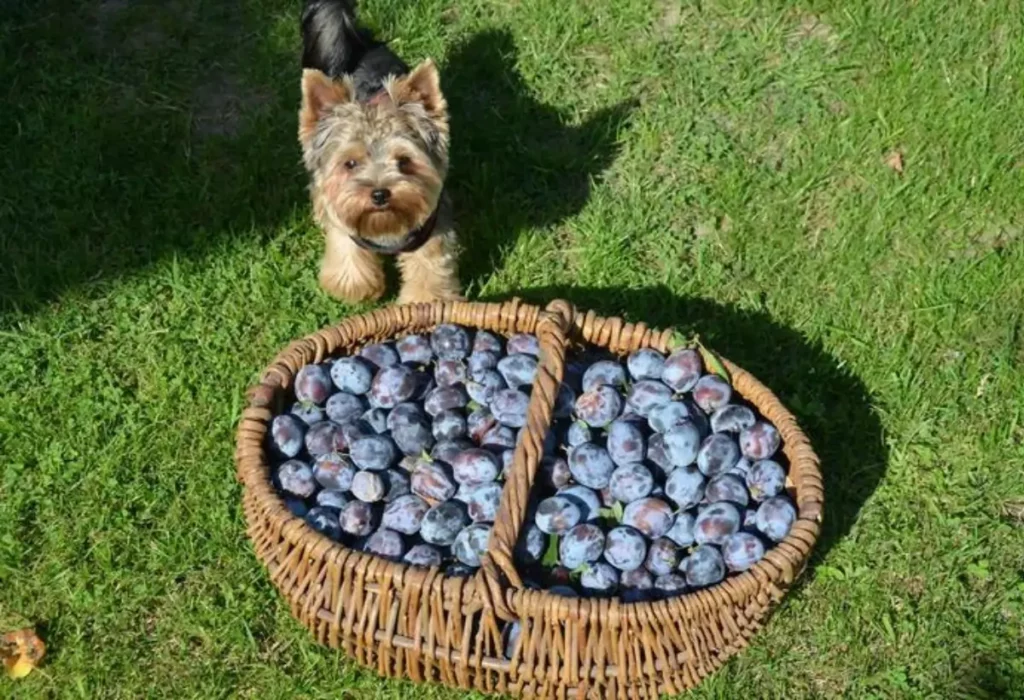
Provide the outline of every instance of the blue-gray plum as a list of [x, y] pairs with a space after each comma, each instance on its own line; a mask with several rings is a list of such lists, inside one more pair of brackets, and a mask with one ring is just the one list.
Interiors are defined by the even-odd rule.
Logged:
[[575, 421], [569, 425], [566, 440], [569, 447], [574, 447], [592, 440], [592, 434], [588, 425], [581, 421]]
[[430, 505], [420, 496], [412, 493], [395, 498], [384, 509], [384, 514], [381, 519], [381, 525], [391, 530], [405, 534], [412, 535], [420, 531], [420, 526], [424, 517], [430, 509]]
[[440, 324], [432, 332], [430, 338], [431, 346], [435, 355], [442, 360], [460, 360], [470, 355], [471, 342], [469, 334], [466, 329], [452, 324]]
[[620, 571], [627, 572], [641, 567], [645, 560], [647, 552], [646, 538], [636, 529], [626, 526], [618, 526], [607, 533], [604, 554], [605, 560]]
[[650, 470], [642, 464], [641, 463], [625, 464], [615, 469], [610, 478], [609, 485], [610, 494], [614, 500], [627, 504], [645, 497], [649, 495], [654, 486], [654, 478]]
[[325, 419], [325, 414], [323, 409], [315, 404], [299, 401], [292, 404], [289, 410], [289, 414], [308, 426]]
[[658, 476], [659, 480], [663, 480], [677, 467], [673, 463], [666, 447], [663, 434], [659, 433], [654, 433], [648, 438], [647, 447], [647, 462], [655, 468], [651, 470]]
[[631, 502], [625, 507], [621, 524], [634, 528], [650, 539], [655, 539], [663, 536], [673, 524], [674, 516], [672, 508], [663, 500], [652, 497], [648, 497]]
[[395, 426], [391, 433], [391, 437], [398, 448], [404, 455], [418, 455], [430, 450], [435, 441], [431, 424], [428, 419], [424, 418], [415, 422]]
[[630, 376], [636, 381], [647, 379], [660, 379], [664, 368], [666, 357], [653, 349], [646, 348], [635, 351], [627, 357], [627, 366]]
[[349, 502], [349, 498], [344, 492], [337, 490], [323, 489], [316, 494], [316, 501], [317, 505], [339, 511]]
[[341, 391], [356, 395], [364, 395], [369, 391], [372, 383], [375, 368], [363, 359], [354, 357], [343, 357], [338, 359], [331, 365], [330, 372], [331, 378], [336, 387]]
[[673, 390], [680, 393], [690, 391], [695, 385], [699, 379], [703, 370], [703, 365], [699, 353], [693, 349], [685, 348], [674, 352], [666, 358], [661, 375], [661, 380]]
[[634, 383], [629, 391], [626, 402], [628, 407], [644, 418], [649, 418], [650, 413], [656, 408], [671, 401], [673, 397], [673, 391], [662, 382], [654, 380], [641, 380]]
[[388, 343], [378, 343], [365, 346], [360, 350], [359, 356], [366, 360], [376, 367], [381, 369], [398, 365], [400, 361], [400, 356], [394, 347]]
[[493, 482], [468, 487], [470, 488], [464, 495], [463, 501], [466, 505], [468, 515], [473, 522], [492, 522], [496, 519], [502, 492], [501, 484]]
[[601, 501], [598, 493], [591, 489], [580, 484], [574, 484], [558, 490], [557, 495], [569, 500], [579, 508], [581, 522], [587, 522], [596, 520], [600, 517]]
[[385, 528], [381, 528], [368, 537], [363, 546], [364, 551], [389, 559], [397, 560], [401, 559], [406, 549], [405, 543], [402, 537], [399, 533]]
[[588, 565], [580, 578], [580, 586], [587, 594], [598, 596], [606, 596], [613, 592], [618, 585], [619, 577], [619, 571], [604, 562], [597, 562]]
[[604, 550], [605, 540], [604, 532], [597, 525], [586, 523], [576, 525], [560, 539], [559, 546], [560, 563], [570, 569], [575, 569], [586, 563], [595, 562], [600, 558]]
[[292, 459], [281, 464], [277, 471], [277, 481], [284, 492], [302, 498], [309, 498], [317, 489], [317, 484], [314, 478], [313, 470], [303, 461]]
[[665, 450], [673, 467], [682, 467], [691, 465], [698, 459], [701, 442], [701, 436], [699, 430], [692, 422], [687, 420], [671, 428], [663, 434]]
[[477, 330], [472, 345], [472, 352], [481, 352], [483, 351], [495, 353], [499, 355], [503, 353], [503, 344], [499, 337], [489, 331], [483, 330]]
[[341, 529], [348, 534], [362, 537], [370, 534], [375, 529], [377, 514], [372, 505], [360, 500], [352, 500], [341, 509], [339, 519]]
[[606, 439], [606, 449], [613, 462], [619, 466], [642, 462], [646, 455], [646, 446], [643, 433], [635, 422], [623, 419], [614, 420], [608, 427]]
[[332, 382], [329, 373], [321, 364], [308, 364], [299, 369], [295, 376], [294, 387], [297, 401], [321, 405], [326, 401], [332, 390]]
[[760, 460], [753, 464], [746, 476], [746, 484], [753, 499], [757, 501], [761, 501], [781, 494], [785, 490], [786, 472], [777, 462], [770, 460]]
[[508, 388], [504, 379], [496, 370], [490, 369], [473, 371], [466, 385], [466, 391], [471, 399], [478, 404], [485, 406], [490, 404], [498, 392]]
[[526, 526], [524, 533], [521, 537], [517, 547], [518, 556], [527, 564], [538, 562], [540, 561], [548, 545], [548, 536], [532, 522]]
[[468, 523], [468, 517], [463, 504], [453, 500], [448, 500], [432, 508], [424, 515], [420, 528], [420, 535], [426, 543], [442, 546], [449, 546], [453, 544], [457, 536]]
[[697, 505], [704, 497], [705, 485], [705, 477], [696, 467], [689, 466], [676, 469], [668, 476], [665, 486], [665, 495], [675, 503], [680, 509], [685, 510]]
[[500, 354], [492, 351], [474, 351], [465, 362], [470, 376], [485, 370], [492, 370], [496, 369], [501, 358]]
[[707, 544], [702, 544], [694, 549], [681, 563], [680, 569], [684, 574], [688, 585], [695, 588], [700, 588], [713, 585], [725, 579], [726, 569], [721, 553], [718, 548]]
[[727, 472], [736, 476], [744, 480], [746, 480], [752, 468], [753, 464], [748, 458], [742, 456], [731, 469]]
[[538, 362], [535, 356], [520, 353], [507, 356], [498, 361], [497, 369], [509, 387], [531, 386], [537, 374]]
[[493, 452], [480, 448], [472, 448], [463, 451], [456, 455], [451, 464], [454, 480], [460, 484], [477, 485], [493, 481], [496, 479], [501, 470], [501, 464]]
[[608, 486], [615, 465], [605, 449], [593, 443], [584, 443], [575, 447], [570, 451], [568, 460], [570, 471], [576, 482], [593, 489], [601, 489]]
[[688, 405], [681, 401], [673, 400], [654, 407], [649, 413], [648, 420], [650, 428], [656, 432], [664, 433], [676, 426], [690, 421], [691, 413]]
[[383, 472], [383, 477], [386, 488], [384, 499], [385, 503], [389, 503], [400, 497], [411, 493], [411, 475], [405, 468], [399, 467], [394, 467]]
[[575, 413], [577, 418], [593, 428], [602, 428], [607, 426], [622, 413], [622, 399], [617, 390], [608, 385], [600, 385], [592, 390], [585, 392], [578, 397], [575, 404]]
[[401, 362], [419, 365], [425, 365], [430, 363], [433, 358], [433, 353], [428, 336], [417, 334], [411, 334], [398, 340], [396, 344], [396, 348]]
[[458, 561], [470, 567], [480, 567], [481, 559], [486, 552], [492, 528], [490, 524], [477, 523], [468, 526], [460, 531], [452, 545], [452, 552]]
[[284, 500], [286, 506], [289, 511], [290, 512], [297, 517], [303, 518], [308, 514], [309, 508], [304, 499], [296, 496], [285, 495]]
[[443, 463], [436, 461], [430, 462], [421, 461], [411, 473], [411, 492], [433, 503], [445, 501], [453, 497], [457, 490], [457, 485], [451, 476], [450, 471]]
[[442, 553], [435, 547], [428, 544], [417, 544], [410, 548], [403, 557], [403, 561], [408, 564], [425, 568], [440, 567], [442, 563]]
[[717, 502], [709, 505], [697, 514], [694, 526], [695, 541], [699, 544], [712, 544], [719, 545], [723, 544], [727, 537], [739, 531], [742, 523], [742, 516], [740, 510], [729, 502]]
[[437, 386], [451, 386], [460, 383], [465, 383], [469, 376], [466, 366], [462, 360], [438, 360], [434, 366], [434, 376]]
[[482, 441], [484, 436], [493, 428], [498, 425], [498, 421], [493, 415], [488, 408], [480, 407], [471, 412], [467, 417], [467, 426], [469, 438], [479, 445]]
[[343, 391], [339, 391], [326, 400], [325, 411], [329, 419], [340, 424], [348, 423], [361, 417], [367, 409], [365, 398]]
[[629, 588], [635, 589], [641, 591], [648, 591], [654, 587], [654, 578], [650, 572], [642, 566], [631, 570], [620, 573], [620, 584], [624, 589]]
[[729, 502], [741, 508], [747, 507], [749, 500], [749, 495], [744, 481], [737, 476], [726, 473], [712, 478], [708, 481], [705, 491], [705, 498], [710, 502]]
[[338, 510], [319, 506], [309, 509], [305, 517], [307, 523], [315, 530], [328, 537], [336, 540], [341, 537], [341, 529], [338, 516]]
[[313, 465], [313, 475], [319, 485], [325, 489], [340, 491], [349, 491], [352, 480], [357, 470], [345, 456], [337, 452], [330, 452], [316, 458]]
[[489, 406], [494, 417], [503, 425], [513, 428], [518, 428], [525, 425], [529, 400], [529, 396], [523, 392], [515, 389], [506, 389], [497, 392]]
[[569, 499], [559, 496], [554, 496], [542, 500], [538, 505], [534, 518], [535, 523], [540, 530], [547, 534], [563, 535], [582, 520], [579, 507]]
[[681, 594], [686, 590], [686, 581], [683, 576], [673, 573], [657, 576], [654, 581], [654, 590], [659, 597], [667, 598]]
[[431, 426], [431, 431], [435, 440], [452, 440], [466, 437], [468, 433], [466, 418], [462, 411], [455, 409], [448, 409], [440, 412], [435, 416]]
[[758, 530], [771, 540], [775, 542], [782, 541], [789, 533], [797, 517], [797, 512], [790, 500], [783, 496], [776, 496], [766, 500], [758, 507], [756, 517], [756, 526]]
[[466, 407], [469, 401], [469, 397], [462, 385], [457, 384], [445, 387], [436, 387], [426, 396], [423, 406], [427, 414], [433, 417], [442, 411], [452, 409], [460, 409]]
[[739, 437], [739, 445], [743, 455], [753, 460], [763, 460], [771, 458], [777, 451], [781, 443], [781, 438], [777, 430], [772, 424], [763, 421], [759, 421], [752, 426], [742, 431]]
[[430, 453], [431, 459], [450, 465], [458, 453], [470, 448], [474, 445], [467, 440], [459, 438], [458, 439], [442, 441], [436, 443]]
[[388, 431], [387, 425], [388, 411], [382, 408], [371, 408], [362, 414], [361, 419], [369, 426], [373, 433], [378, 434], [382, 434]]
[[327, 453], [343, 451], [349, 446], [340, 425], [332, 421], [322, 421], [309, 427], [306, 432], [304, 441], [306, 450], [311, 457], [315, 458]]
[[589, 366], [582, 375], [582, 388], [584, 392], [590, 391], [600, 386], [605, 385], [615, 388], [622, 388], [626, 383], [626, 376], [624, 368], [618, 363], [610, 360], [601, 360]]
[[499, 451], [499, 459], [502, 465], [502, 468], [498, 479], [507, 479], [510, 474], [511, 474], [514, 462], [514, 449], [505, 449]]
[[544, 482], [549, 486], [558, 489], [568, 486], [571, 481], [572, 477], [568, 464], [565, 459], [558, 457], [545, 457], [541, 459], [540, 467]]
[[345, 445], [350, 445], [357, 440], [366, 437], [377, 434], [368, 423], [361, 418], [341, 425], [341, 431]]
[[387, 429], [392, 432], [397, 428], [427, 421], [427, 417], [424, 411], [417, 403], [405, 402], [394, 407], [389, 413], [387, 417]]
[[665, 537], [673, 541], [680, 547], [688, 547], [695, 543], [695, 538], [694, 528], [695, 524], [695, 515], [686, 511], [680, 511], [675, 517], [672, 527], [666, 532]]
[[539, 343], [537, 339], [534, 335], [525, 333], [520, 333], [509, 337], [506, 346], [507, 354], [513, 354], [518, 353], [531, 355], [535, 357], [539, 357]]
[[701, 472], [707, 476], [712, 477], [726, 473], [732, 469], [739, 460], [741, 455], [739, 447], [734, 436], [727, 433], [713, 433], [702, 442], [697, 457], [697, 465]]
[[672, 573], [680, 563], [680, 554], [678, 546], [670, 539], [663, 537], [654, 540], [650, 545], [644, 566], [655, 576], [664, 576]]
[[722, 547], [722, 557], [729, 570], [736, 572], [744, 571], [750, 568], [763, 558], [765, 551], [764, 543], [756, 536], [747, 532], [737, 532], [726, 539]]
[[710, 427], [713, 432], [722, 432], [739, 433], [743, 430], [752, 427], [756, 421], [756, 417], [753, 411], [748, 407], [736, 404], [727, 404], [715, 410], [710, 419]]
[[386, 469], [396, 463], [399, 458], [399, 452], [393, 440], [385, 435], [372, 435], [355, 441], [350, 447], [350, 457], [357, 467], [364, 470], [379, 471]]
[[728, 382], [718, 375], [708, 374], [701, 377], [694, 386], [692, 390], [693, 400], [703, 411], [710, 414], [730, 401], [732, 394], [732, 388]]
[[522, 628], [520, 623], [517, 621], [506, 624], [502, 632], [502, 643], [505, 658], [511, 660], [514, 656], [514, 652], [517, 647], [521, 633]]
[[353, 496], [364, 502], [373, 503], [383, 500], [386, 490], [386, 486], [382, 477], [379, 473], [368, 471], [359, 471], [353, 478], [350, 490]]
[[369, 395], [372, 405], [389, 409], [411, 399], [417, 391], [419, 384], [415, 371], [403, 365], [396, 365], [381, 369], [374, 378], [370, 388]]
[[270, 440], [271, 451], [281, 458], [294, 458], [302, 450], [304, 437], [306, 432], [306, 425], [296, 417], [289, 415], [278, 415], [271, 421]]

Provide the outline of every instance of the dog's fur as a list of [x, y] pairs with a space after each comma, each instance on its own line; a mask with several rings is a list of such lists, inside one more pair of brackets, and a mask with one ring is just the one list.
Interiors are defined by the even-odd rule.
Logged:
[[448, 169], [449, 134], [447, 104], [441, 91], [438, 70], [429, 58], [412, 70], [396, 55], [357, 23], [352, 0], [307, 0], [302, 16], [303, 52], [302, 103], [299, 115], [299, 139], [309, 177], [314, 214], [325, 235], [326, 245], [319, 278], [321, 286], [332, 295], [351, 302], [379, 298], [386, 289], [380, 254], [396, 254], [402, 277], [399, 303], [461, 298], [457, 270], [457, 242], [452, 223], [451, 206], [442, 189]]

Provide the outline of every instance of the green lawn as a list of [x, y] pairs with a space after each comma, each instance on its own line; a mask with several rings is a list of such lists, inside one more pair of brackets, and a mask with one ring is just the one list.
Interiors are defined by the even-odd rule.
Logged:
[[[703, 339], [765, 380], [799, 416], [820, 451], [827, 476], [827, 523], [812, 567], [753, 645], [691, 695], [700, 698], [1024, 697], [1024, 93], [1024, 12], [1020, 3], [860, 2], [856, 3], [650, 0], [364, 0], [363, 15], [408, 58], [437, 57], [453, 112], [453, 194], [466, 247], [464, 277], [473, 298], [567, 296], [582, 306], [701, 331]], [[298, 86], [298, 1], [11, 0], [0, 8], [0, 627], [38, 625], [51, 649], [43, 669], [17, 684], [0, 678], [0, 697], [464, 698], [463, 693], [380, 680], [311, 642], [272, 589], [246, 539], [232, 463], [233, 431], [245, 388], [285, 342], [355, 311], [328, 299], [315, 285], [320, 239], [309, 219], [295, 133]], [[902, 175], [885, 162], [893, 150], [903, 154]]]

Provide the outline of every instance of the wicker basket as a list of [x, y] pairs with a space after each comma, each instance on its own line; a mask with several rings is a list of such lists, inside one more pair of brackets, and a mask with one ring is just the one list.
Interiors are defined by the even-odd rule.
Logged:
[[[726, 361], [735, 389], [779, 428], [790, 467], [790, 490], [798, 506], [798, 520], [789, 535], [752, 569], [708, 589], [657, 602], [625, 604], [613, 599], [571, 599], [524, 588], [512, 555], [523, 522], [569, 343], [587, 342], [623, 354], [645, 346], [667, 351], [672, 333], [578, 311], [562, 300], [543, 309], [513, 300], [499, 304], [449, 302], [391, 307], [351, 318], [291, 344], [273, 361], [251, 392], [237, 434], [236, 471], [244, 486], [244, 509], [249, 535], [276, 588], [288, 599], [293, 614], [323, 643], [339, 649], [382, 674], [527, 697], [578, 698], [655, 698], [689, 689], [746, 645], [804, 567], [819, 532], [824, 496], [818, 460], [794, 419], [771, 392], [748, 373]], [[272, 487], [263, 444], [269, 423], [299, 367], [332, 355], [352, 353], [365, 344], [431, 328], [445, 321], [507, 334], [536, 332], [541, 346], [540, 368], [530, 400], [527, 428], [514, 453], [513, 472], [507, 480], [484, 565], [472, 578], [447, 578], [439, 570], [410, 567], [354, 551], [323, 536], [292, 515]], [[520, 638], [509, 659], [504, 655], [502, 626], [513, 619], [521, 622]]]

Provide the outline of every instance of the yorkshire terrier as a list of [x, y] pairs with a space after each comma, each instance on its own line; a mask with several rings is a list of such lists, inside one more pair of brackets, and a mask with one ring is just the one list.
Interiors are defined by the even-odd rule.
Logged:
[[319, 276], [320, 285], [333, 296], [351, 302], [380, 298], [386, 287], [381, 255], [396, 255], [402, 278], [399, 303], [461, 298], [457, 269], [457, 240], [452, 221], [451, 205], [443, 189], [449, 163], [449, 130], [447, 106], [436, 65], [428, 58], [413, 70], [356, 20], [354, 0], [307, 0], [302, 15], [303, 53], [302, 98], [298, 134], [308, 172], [314, 216], [325, 234], [326, 244]]

